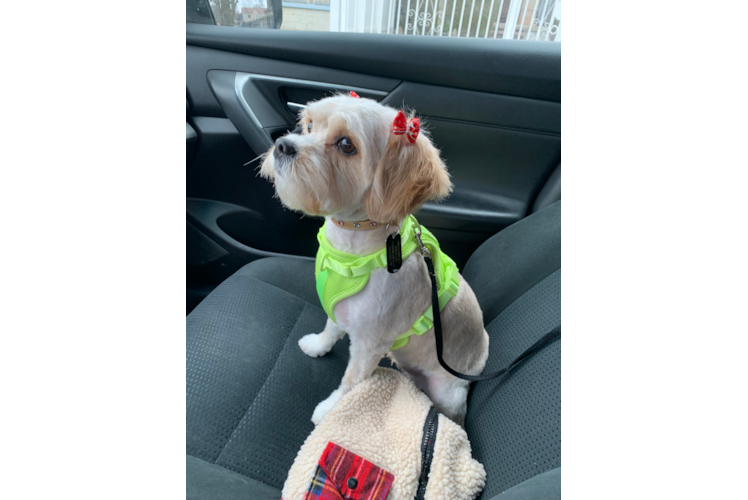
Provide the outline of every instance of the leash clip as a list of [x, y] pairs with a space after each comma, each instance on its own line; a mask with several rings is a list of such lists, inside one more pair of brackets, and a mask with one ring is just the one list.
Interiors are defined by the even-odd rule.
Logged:
[[413, 227], [415, 236], [420, 247], [421, 251], [423, 257], [427, 257], [431, 258], [430, 250], [426, 247], [422, 241], [421, 236], [422, 232], [421, 227], [417, 220], [414, 216], [413, 218], [415, 221]]

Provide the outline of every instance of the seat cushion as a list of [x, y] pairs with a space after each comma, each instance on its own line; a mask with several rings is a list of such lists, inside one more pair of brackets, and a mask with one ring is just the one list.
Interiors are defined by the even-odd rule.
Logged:
[[281, 496], [281, 491], [265, 484], [212, 463], [187, 455], [186, 465], [187, 487], [187, 500], [206, 500], [210, 499], [231, 500], [279, 500]]
[[[484, 312], [484, 319], [490, 339], [490, 353], [485, 372], [491, 372], [504, 367], [545, 334], [560, 324], [561, 271], [560, 266], [560, 201], [510, 226], [483, 244], [468, 262], [463, 274], [475, 291]], [[538, 475], [560, 467], [560, 341], [556, 341], [527, 360], [503, 379], [483, 381], [473, 385], [468, 404], [466, 427], [475, 458], [485, 466], [488, 480], [480, 498], [488, 499]]]
[[[316, 405], [338, 387], [348, 361], [348, 337], [338, 342], [327, 356], [309, 359], [296, 345], [301, 336], [323, 330], [326, 318], [317, 298], [313, 262], [299, 259], [271, 258], [249, 263], [214, 290], [187, 318], [187, 422], [188, 498], [264, 498], [279, 493], [300, 446], [313, 429], [310, 417]], [[487, 372], [504, 366], [546, 332], [560, 324], [560, 202], [531, 215], [488, 240], [473, 255], [462, 273], [476, 292], [492, 342]], [[486, 467], [488, 478], [481, 499], [490, 498], [532, 478], [560, 466], [560, 341], [532, 357], [502, 381], [486, 381], [473, 385], [465, 427], [472, 443], [474, 457]]]
[[561, 267], [561, 202], [559, 201], [529, 216], [506, 228], [486, 241], [473, 253], [462, 272], [463, 276], [470, 284], [478, 299], [484, 316], [484, 322], [488, 324], [521, 295]]
[[[198, 499], [202, 491], [213, 489], [205, 498], [230, 498], [240, 483], [238, 475], [280, 491], [298, 450], [314, 427], [310, 419], [315, 406], [337, 388], [348, 361], [348, 340], [338, 342], [328, 355], [315, 359], [305, 356], [296, 343], [305, 334], [322, 331], [327, 320], [316, 295], [313, 262], [298, 259], [270, 258], [248, 264], [217, 287], [187, 318], [187, 455], [202, 462], [192, 462], [191, 474], [197, 471], [210, 480], [188, 482], [188, 495]], [[237, 474], [221, 474], [217, 466]]]
[[533, 477], [507, 490], [492, 498], [491, 500], [561, 500], [561, 468], [559, 467], [548, 471]]

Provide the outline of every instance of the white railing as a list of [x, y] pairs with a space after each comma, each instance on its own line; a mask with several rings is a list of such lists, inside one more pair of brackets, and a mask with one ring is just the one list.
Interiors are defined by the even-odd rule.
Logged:
[[408, 35], [536, 40], [561, 42], [561, 0], [330, 0], [330, 31], [401, 34]]

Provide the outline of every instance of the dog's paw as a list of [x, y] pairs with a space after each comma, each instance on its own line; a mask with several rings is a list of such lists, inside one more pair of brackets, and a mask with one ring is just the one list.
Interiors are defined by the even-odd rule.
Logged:
[[321, 345], [320, 339], [320, 335], [312, 333], [304, 336], [298, 342], [301, 349], [305, 354], [311, 357], [317, 357], [325, 355], [328, 351]]
[[325, 400], [319, 403], [315, 409], [312, 416], [312, 422], [316, 425], [318, 425], [326, 414], [330, 411], [340, 398], [339, 394], [339, 390], [336, 390]]

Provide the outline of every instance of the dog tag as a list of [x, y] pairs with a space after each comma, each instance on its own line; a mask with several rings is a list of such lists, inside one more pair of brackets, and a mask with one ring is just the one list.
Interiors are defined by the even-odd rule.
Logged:
[[390, 273], [394, 273], [398, 272], [402, 265], [402, 257], [401, 238], [399, 233], [395, 233], [389, 235], [386, 241], [386, 248], [388, 271]]

